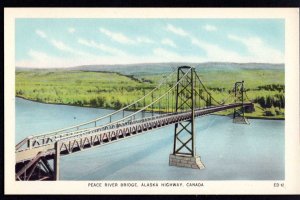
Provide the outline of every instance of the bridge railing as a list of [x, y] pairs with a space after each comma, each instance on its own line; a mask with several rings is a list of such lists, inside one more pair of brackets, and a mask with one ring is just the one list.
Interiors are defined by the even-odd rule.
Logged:
[[[61, 136], [55, 138], [53, 142], [70, 140], [80, 138], [84, 136], [88, 135], [89, 137], [102, 132], [102, 133], [106, 132], [110, 130], [115, 130], [119, 128], [123, 128], [127, 126], [130, 126], [135, 125], [140, 123], [149, 122], [149, 121], [162, 119], [170, 117], [175, 116], [177, 117], [182, 115], [186, 116], [192, 114], [188, 111], [184, 111], [180, 112], [170, 113], [165, 113], [165, 114], [138, 119], [125, 123], [120, 123], [94, 128], [89, 128], [77, 133], [78, 134], [63, 135], [59, 135]], [[253, 104], [251, 103], [246, 102], [244, 103], [237, 103], [224, 105], [214, 106], [208, 106], [200, 108], [196, 108], [195, 111], [195, 116], [210, 114], [210, 113], [215, 112], [221, 111], [225, 109], [228, 109], [233, 108], [239, 106], [253, 106]], [[32, 148], [36, 148], [47, 145], [51, 145], [49, 144], [40, 144], [42, 145], [37, 145]], [[31, 148], [28, 148], [20, 150], [18, 152], [26, 150], [28, 150]]]
[[[166, 114], [155, 115], [157, 116], [152, 116], [140, 119], [136, 119], [131, 121], [125, 122], [111, 123], [111, 124], [100, 127], [96, 127], [83, 129], [79, 131], [72, 132], [59, 135], [55, 135], [52, 139], [52, 143], [63, 140], [73, 138], [77, 138], [82, 136], [85, 135], [93, 133], [99, 133], [97, 132], [112, 130], [121, 127], [138, 123], [147, 121], [152, 120], [163, 118], [167, 116], [181, 114], [179, 113], [164, 113]], [[33, 148], [37, 148], [42, 146], [49, 145], [49, 143], [47, 144], [41, 143], [43, 144], [38, 144], [31, 147]], [[30, 149], [31, 148], [27, 147], [23, 149], [20, 149], [16, 152], [19, 152]], [[37, 141], [36, 138], [33, 142]]]
[[15, 148], [17, 150], [21, 148], [24, 144], [27, 144], [30, 138], [31, 137], [27, 137], [25, 138], [16, 145]]
[[[109, 129], [104, 126], [105, 127], [100, 127], [88, 129], [85, 131], [77, 135], [61, 136], [63, 137], [58, 138], [58, 140], [62, 141], [71, 140], [69, 139], [79, 138], [85, 135], [93, 136], [91, 135], [97, 134], [104, 131], [110, 130], [114, 130], [118, 128], [136, 124], [146, 122], [153, 120], [162, 119], [168, 117], [186, 115], [192, 114], [188, 111], [181, 111], [183, 112], [170, 113], [149, 117], [132, 121], [129, 123], [121, 123], [110, 125]], [[216, 106], [209, 106], [195, 109], [195, 114], [198, 115], [202, 112], [202, 115], [211, 114], [209, 113], [221, 111], [225, 109], [228, 109], [233, 108], [238, 106], [242, 106], [242, 104], [240, 103], [236, 103], [232, 104]], [[244, 103], [243, 106], [251, 106], [252, 103]]]

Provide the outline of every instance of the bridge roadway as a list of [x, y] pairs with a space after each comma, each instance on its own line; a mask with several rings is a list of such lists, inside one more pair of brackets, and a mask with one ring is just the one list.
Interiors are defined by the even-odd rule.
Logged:
[[[100, 128], [96, 127], [83, 129], [73, 134], [60, 135], [59, 137], [51, 136], [47, 138], [43, 138], [42, 142], [35, 142], [35, 145], [30, 146], [23, 149], [16, 148], [16, 164], [34, 159], [38, 154], [39, 156], [42, 152], [44, 157], [49, 158], [53, 158], [58, 153], [62, 156], [88, 149], [102, 145], [107, 144], [124, 139], [143, 133], [169, 125], [188, 120], [191, 118], [191, 110], [186, 112], [170, 113], [135, 120], [129, 123], [124, 123], [114, 126], [110, 126], [110, 128]], [[195, 110], [195, 117], [201, 116], [232, 108], [253, 106], [252, 103], [236, 103], [217, 106], [212, 106]]]

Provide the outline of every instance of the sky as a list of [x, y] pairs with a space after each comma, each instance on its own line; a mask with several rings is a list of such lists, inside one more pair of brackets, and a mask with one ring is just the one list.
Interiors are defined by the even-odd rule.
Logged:
[[174, 62], [229, 62], [246, 63], [250, 62], [261, 63], [284, 63], [284, 49], [285, 45], [284, 20], [280, 19], [167, 19], [82, 19], [78, 18], [66, 19], [16, 19], [15, 44], [15, 59], [17, 67], [36, 67], [40, 68], [63, 67], [69, 67], [83, 65], [106, 64], [122, 64], [145, 63]]

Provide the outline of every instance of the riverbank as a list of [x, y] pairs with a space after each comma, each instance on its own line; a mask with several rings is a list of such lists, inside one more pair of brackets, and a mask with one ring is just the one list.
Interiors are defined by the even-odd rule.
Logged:
[[[15, 97], [18, 98], [23, 99], [25, 100], [40, 103], [44, 104], [61, 105], [70, 106], [79, 107], [90, 108], [94, 108], [110, 110], [119, 110], [115, 108], [100, 107], [86, 106], [73, 105], [71, 104], [56, 103], [46, 102], [42, 102], [35, 100], [28, 99], [24, 97], [18, 96]], [[245, 115], [246, 118], [250, 119], [254, 119], [271, 120], [285, 120], [285, 118], [280, 117], [274, 118], [276, 117], [269, 117], [251, 116], [247, 116], [247, 112]], [[233, 114], [231, 114], [213, 113], [210, 115], [225, 116], [229, 116]], [[154, 111], [154, 113], [167, 113], [163, 111], [160, 112]], [[138, 110], [128, 109], [128, 110], [126, 109], [128, 111], [136, 111]], [[149, 112], [151, 111], [147, 111], [145, 112]]]
[[[285, 120], [285, 118], [281, 117], [276, 117], [278, 118], [273, 117], [273, 118], [268, 117], [264, 117], [256, 116], [258, 117], [251, 116], [247, 116], [247, 112], [245, 115], [245, 117], [249, 119], [253, 119], [268, 120]], [[224, 116], [228, 116], [232, 117], [232, 114], [227, 115], [225, 114], [213, 113], [210, 115]]]

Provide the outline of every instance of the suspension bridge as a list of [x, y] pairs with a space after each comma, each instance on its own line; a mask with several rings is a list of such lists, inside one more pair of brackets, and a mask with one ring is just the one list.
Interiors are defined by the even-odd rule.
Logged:
[[149, 92], [134, 102], [120, 109], [109, 114], [87, 122], [52, 132], [27, 137], [18, 143], [15, 148], [15, 178], [20, 181], [37, 180], [59, 180], [59, 161], [61, 156], [65, 156], [82, 151], [109, 144], [143, 134], [149, 131], [171, 125], [175, 125], [174, 132], [173, 150], [169, 158], [169, 165], [174, 166], [200, 169], [205, 168], [195, 150], [196, 143], [195, 132], [195, 118], [224, 110], [233, 109], [233, 122], [238, 123], [248, 123], [244, 116], [245, 109], [254, 107], [252, 103], [244, 101], [245, 90], [244, 85], [244, 80], [234, 83], [232, 90], [228, 91], [228, 96], [221, 101], [216, 100], [211, 93], [205, 86], [196, 72], [194, 67], [186, 66], [181, 66], [168, 75], [163, 77], [157, 86]]

